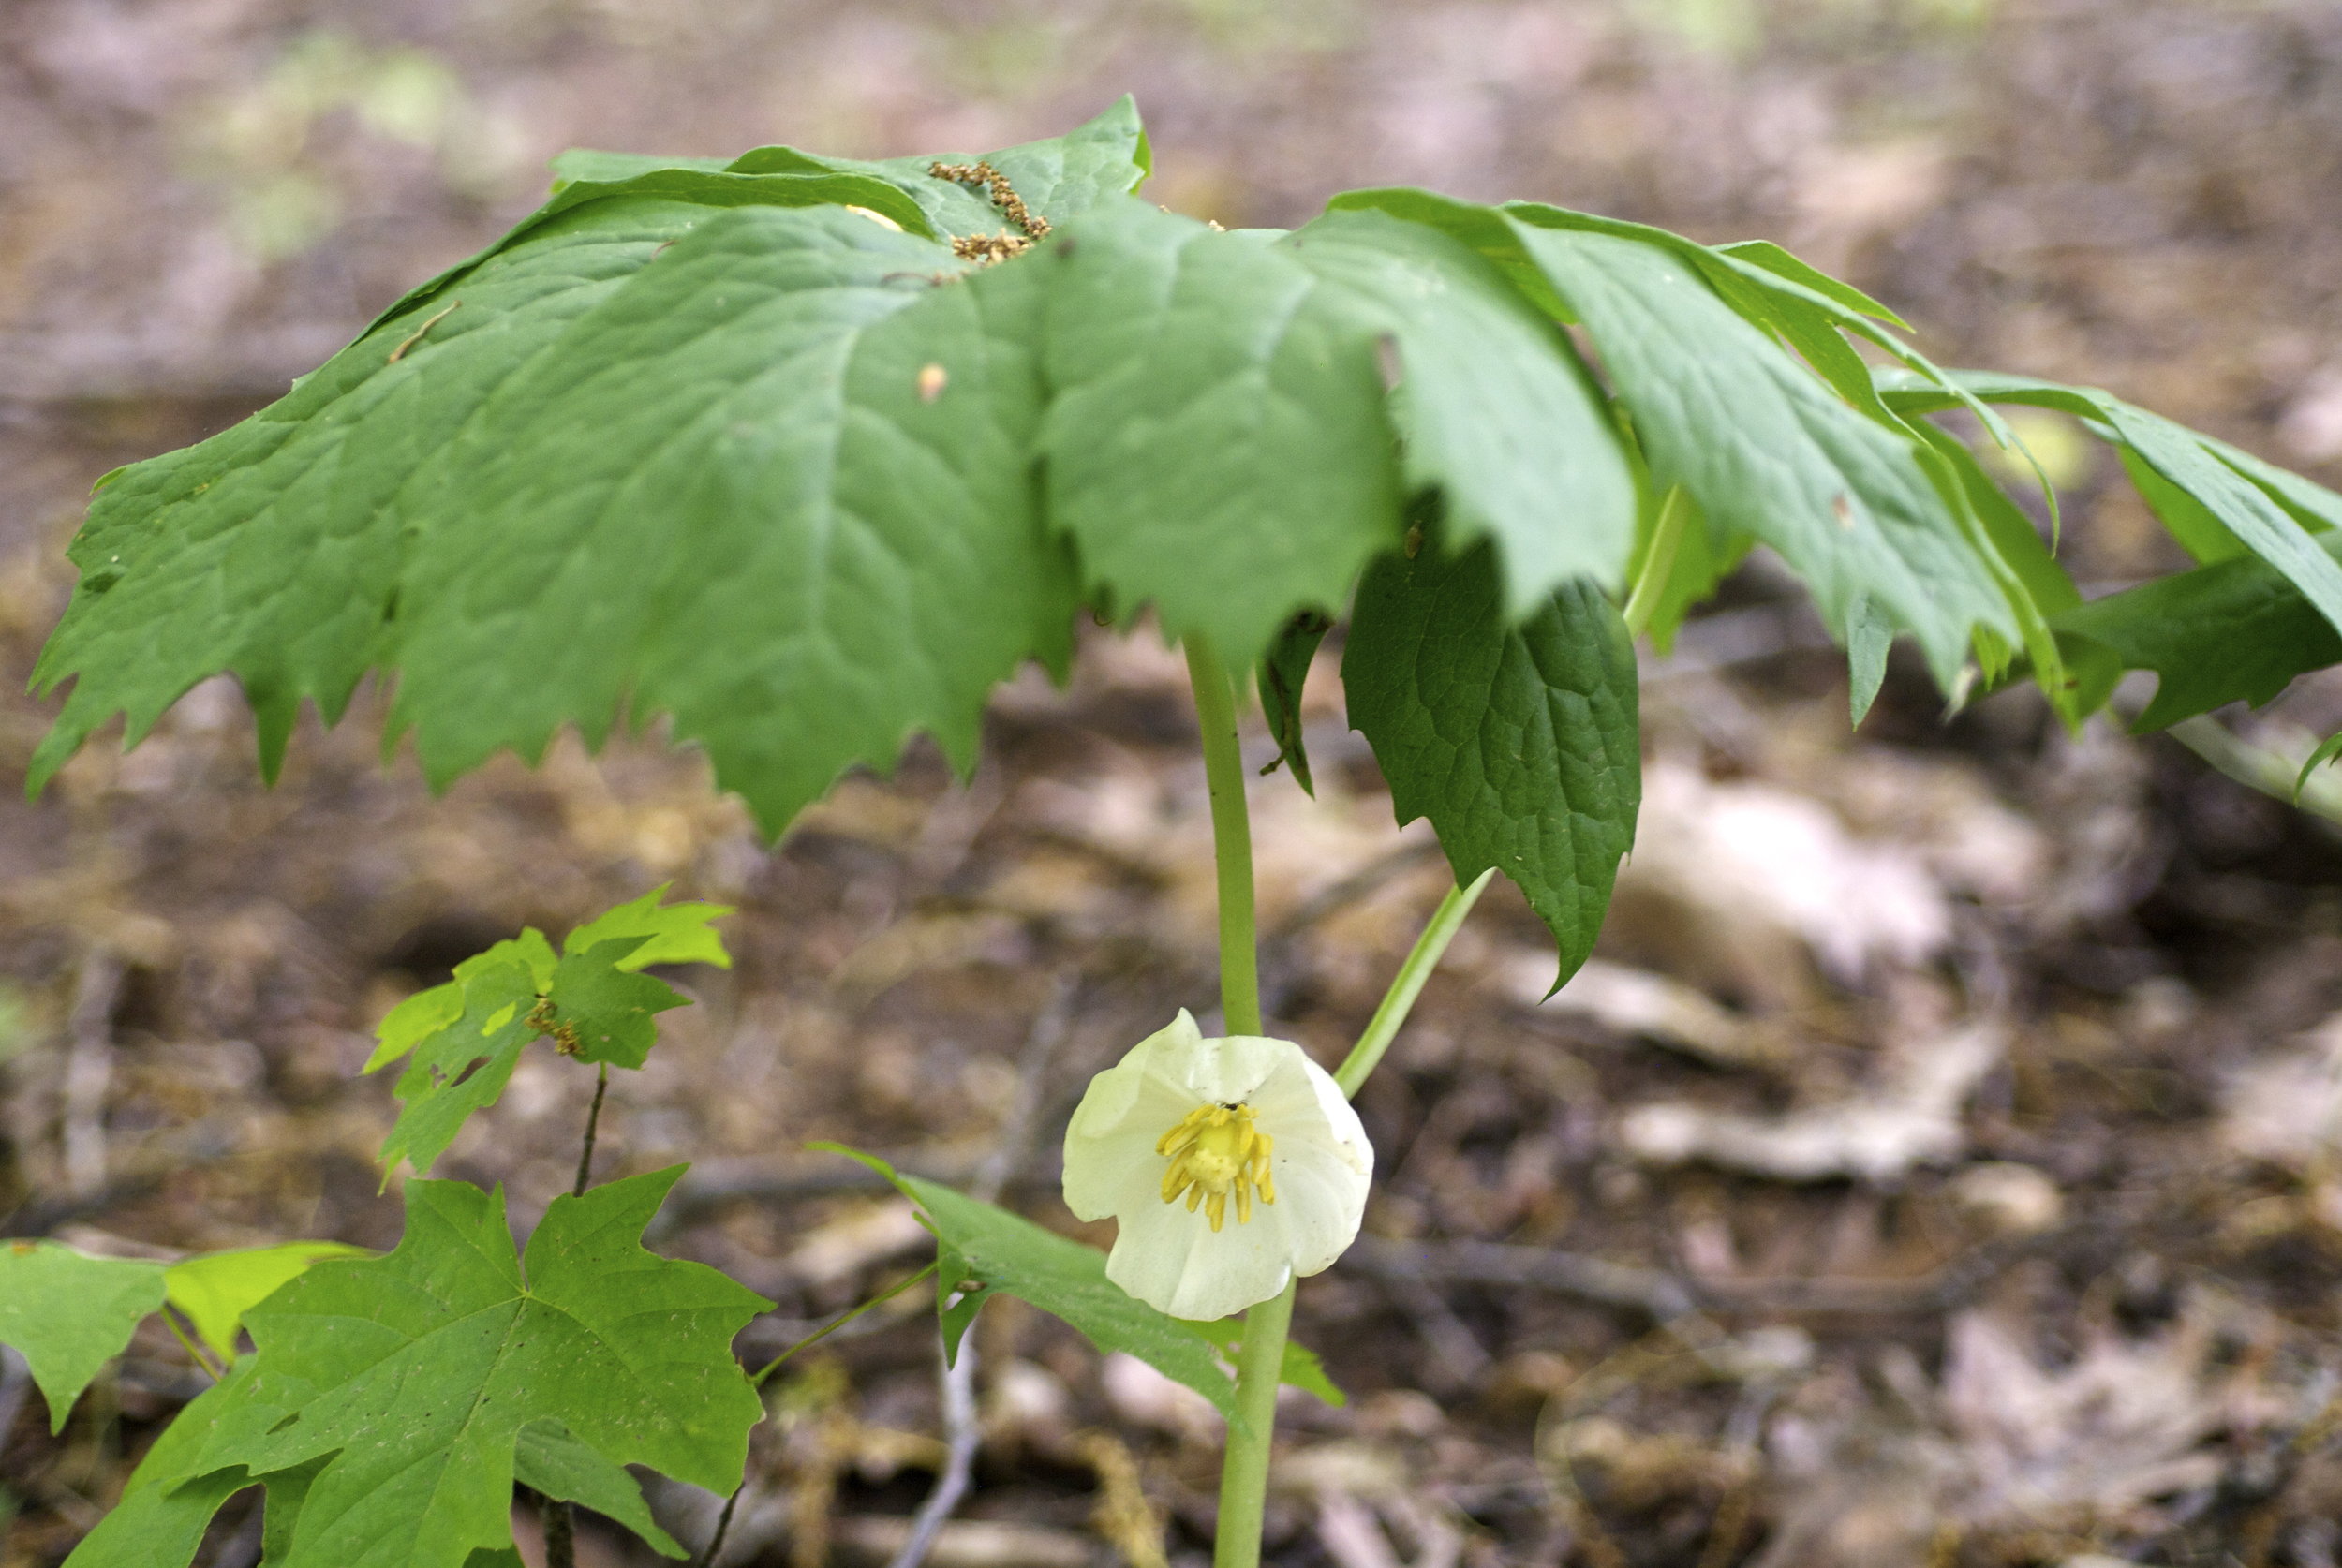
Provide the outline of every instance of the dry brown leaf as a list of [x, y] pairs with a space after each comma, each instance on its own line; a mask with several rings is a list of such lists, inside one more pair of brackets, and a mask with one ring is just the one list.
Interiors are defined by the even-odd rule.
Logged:
[[1619, 1122], [1618, 1140], [1634, 1157], [1657, 1165], [1678, 1165], [1697, 1161], [1789, 1182], [1851, 1176], [1881, 1184], [1897, 1181], [1918, 1166], [1954, 1161], [1966, 1146], [1960, 1115], [1968, 1096], [2005, 1056], [2007, 1029], [1990, 1022], [1974, 1024], [1895, 1051], [1870, 1094], [1768, 1117], [1679, 1102], [1648, 1103], [1629, 1111]]

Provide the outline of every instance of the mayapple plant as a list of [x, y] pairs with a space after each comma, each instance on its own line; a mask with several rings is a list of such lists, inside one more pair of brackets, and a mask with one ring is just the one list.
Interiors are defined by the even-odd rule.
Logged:
[[[546, 203], [482, 254], [420, 286], [279, 402], [209, 441], [108, 475], [70, 551], [81, 579], [34, 681], [71, 691], [31, 768], [34, 791], [116, 713], [134, 746], [195, 683], [226, 673], [242, 684], [273, 779], [304, 702], [336, 723], [369, 672], [389, 688], [385, 747], [408, 737], [435, 786], [507, 749], [534, 761], [565, 725], [593, 743], [663, 717], [775, 836], [850, 766], [890, 767], [915, 732], [972, 766], [987, 691], [1030, 659], [1063, 676], [1081, 612], [1127, 630], [1145, 614], [1186, 653], [1200, 725], [1219, 880], [1222, 1038], [1182, 1014], [1093, 1081], [1066, 1134], [1066, 1202], [1119, 1228], [1111, 1256], [869, 1157], [929, 1224], [945, 1358], [992, 1293], [1015, 1294], [1198, 1390], [1228, 1418], [1218, 1568], [1255, 1564], [1280, 1380], [1340, 1397], [1286, 1334], [1297, 1280], [1331, 1265], [1358, 1231], [1373, 1153], [1351, 1106], [1479, 892], [1501, 870], [1554, 934], [1564, 981], [1592, 947], [1639, 800], [1635, 642], [1666, 646], [1687, 611], [1758, 544], [1799, 572], [1848, 661], [1858, 722], [1901, 636], [1954, 700], [2028, 675], [2069, 726], [2104, 705], [2127, 670], [2155, 673], [2149, 729], [2277, 689], [2342, 656], [2342, 496], [2097, 391], [1938, 368], [1905, 343], [1888, 308], [1767, 242], [1709, 246], [1659, 229], [1529, 202], [1485, 206], [1405, 188], [1348, 192], [1297, 230], [1223, 230], [1142, 200], [1149, 146], [1127, 101], [1067, 136], [986, 155], [857, 161], [768, 146], [727, 161], [568, 154]], [[676, 1556], [625, 1465], [733, 1492], [761, 1401], [729, 1341], [766, 1303], [708, 1268], [652, 1256], [637, 1240], [677, 1173], [594, 1184], [591, 1119], [574, 1187], [516, 1250], [497, 1191], [409, 1180], [406, 1239], [381, 1258], [310, 1242], [159, 1266], [22, 1241], [0, 1252], [0, 1337], [28, 1356], [54, 1420], [155, 1311], [219, 1380], [167, 1428], [72, 1564], [181, 1568], [227, 1499], [259, 1487], [272, 1568], [510, 1568], [513, 1487], [537, 1496], [556, 1562], [580, 1502]], [[1261, 1017], [1238, 702], [1249, 680], [1296, 782], [1310, 787], [1299, 696], [1319, 644], [1343, 618], [1342, 686], [1404, 821], [1428, 816], [1458, 878], [1350, 1056], [1330, 1074]], [[640, 1067], [674, 993], [647, 966], [725, 960], [712, 908], [651, 895], [552, 943], [533, 930], [487, 951], [384, 1019], [375, 1068], [404, 1060], [385, 1162], [424, 1174], [535, 1041], [598, 1072]], [[2110, 446], [2195, 568], [2085, 604], [2034, 521], [1952, 427], [2015, 451], [2002, 404], [2060, 409]]]

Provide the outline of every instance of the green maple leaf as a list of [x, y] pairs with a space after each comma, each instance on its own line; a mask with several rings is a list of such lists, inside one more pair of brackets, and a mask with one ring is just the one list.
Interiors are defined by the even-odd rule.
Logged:
[[326, 1259], [369, 1256], [365, 1250], [336, 1242], [305, 1240], [199, 1255], [170, 1265], [164, 1276], [169, 1303], [185, 1315], [200, 1339], [227, 1363], [236, 1360], [237, 1337], [246, 1313], [314, 1264]]
[[640, 939], [640, 944], [617, 960], [616, 967], [630, 972], [656, 964], [705, 963], [720, 969], [730, 969], [732, 960], [711, 922], [734, 912], [731, 906], [689, 901], [667, 905], [661, 903], [672, 883], [662, 883], [632, 901], [615, 907], [568, 933], [562, 950], [569, 954], [580, 954], [599, 944], [621, 939]]
[[1451, 556], [1428, 540], [1415, 559], [1394, 555], [1377, 563], [1361, 584], [1342, 667], [1351, 723], [1368, 736], [1389, 786], [1399, 822], [1430, 816], [1460, 885], [1494, 866], [1515, 880], [1558, 940], [1562, 962], [1556, 989], [1592, 952], [1622, 857], [1632, 844], [1640, 787], [1635, 656], [1616, 609], [1590, 584], [1565, 585], [1537, 614], [1509, 629], [1499, 609], [1499, 590], [1486, 544]]
[[498, 1100], [526, 1044], [541, 1034], [531, 1016], [558, 963], [542, 935], [530, 928], [456, 966], [454, 980], [405, 999], [383, 1019], [376, 1050], [363, 1070], [370, 1072], [410, 1055], [393, 1090], [401, 1104], [399, 1117], [380, 1151], [385, 1182], [401, 1159], [409, 1160], [418, 1173], [427, 1172], [471, 1115]]
[[563, 1052], [584, 1061], [640, 1069], [656, 1039], [655, 1014], [686, 1004], [688, 999], [660, 981], [620, 967], [644, 943], [639, 939], [620, 938], [564, 956], [556, 966], [545, 997], [542, 1028], [557, 1041]]
[[[224, 1418], [242, 1411], [254, 1365], [247, 1356], [223, 1381], [197, 1397], [166, 1427], [129, 1476], [118, 1503], [67, 1558], [67, 1568], [182, 1568], [192, 1560], [215, 1513], [233, 1496], [256, 1483], [242, 1468], [201, 1468], [200, 1457]], [[267, 1561], [275, 1568], [274, 1552]]]
[[636, 972], [653, 964], [706, 963], [728, 969], [731, 959], [711, 922], [732, 911], [728, 906], [693, 902], [662, 905], [666, 883], [571, 930], [559, 955], [533, 926], [457, 965], [453, 980], [408, 997], [384, 1016], [365, 1072], [410, 1058], [393, 1087], [401, 1113], [381, 1151], [386, 1176], [403, 1158], [426, 1174], [471, 1115], [499, 1099], [527, 1042], [543, 1036], [578, 1060], [640, 1069], [655, 1041], [654, 1016], [689, 1000], [660, 980]]
[[0, 1341], [22, 1353], [50, 1408], [52, 1433], [61, 1431], [73, 1403], [107, 1361], [121, 1354], [141, 1320], [164, 1305], [165, 1266], [159, 1263], [92, 1256], [52, 1241], [0, 1241]]
[[230, 1470], [256, 1477], [314, 1465], [278, 1568], [461, 1568], [471, 1552], [510, 1549], [512, 1483], [521, 1472], [600, 1510], [648, 1521], [622, 1466], [635, 1463], [719, 1492], [737, 1486], [761, 1404], [728, 1350], [734, 1334], [769, 1303], [701, 1265], [660, 1259], [641, 1248], [638, 1236], [682, 1170], [680, 1166], [556, 1199], [521, 1257], [505, 1224], [501, 1194], [451, 1182], [409, 1182], [408, 1232], [394, 1251], [376, 1260], [320, 1263], [246, 1318], [259, 1354], [194, 1458], [179, 1466], [198, 1487]]

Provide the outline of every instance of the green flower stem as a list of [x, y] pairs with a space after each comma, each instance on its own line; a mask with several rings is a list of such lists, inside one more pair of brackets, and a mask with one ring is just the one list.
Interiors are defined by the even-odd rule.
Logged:
[[1670, 487], [1662, 502], [1651, 542], [1623, 614], [1630, 640], [1639, 640], [1648, 630], [1676, 561], [1693, 508], [1681, 484]]
[[1218, 881], [1220, 958], [1224, 1026], [1230, 1035], [1259, 1035], [1263, 1028], [1258, 988], [1252, 847], [1245, 791], [1246, 778], [1238, 738], [1229, 674], [1208, 640], [1196, 633], [1186, 640], [1185, 648], [1197, 711], [1208, 786]]
[[1237, 1421], [1230, 1424], [1226, 1439], [1213, 1568], [1258, 1568], [1268, 1471], [1282, 1361], [1298, 1281], [1296, 1278], [1277, 1295], [1252, 1307], [1246, 1314], [1237, 1359]]
[[941, 1263], [930, 1263], [924, 1268], [839, 1316], [825, 1325], [791, 1345], [749, 1378], [751, 1385], [759, 1388], [788, 1360], [867, 1312], [938, 1272]]
[[1467, 887], [1451, 887], [1397, 974], [1364, 1033], [1333, 1075], [1345, 1095], [1354, 1098], [1407, 1018], [1423, 987], [1462, 924], [1495, 873], [1492, 866]]
[[[1218, 883], [1220, 953], [1224, 1027], [1229, 1034], [1261, 1034], [1251, 839], [1242, 765], [1229, 674], [1208, 640], [1193, 634], [1184, 643], [1197, 711], [1210, 799]], [[1257, 1568], [1278, 1387], [1297, 1280], [1275, 1297], [1253, 1306], [1246, 1317], [1238, 1360], [1236, 1400], [1238, 1413], [1227, 1433], [1215, 1548], [1215, 1568]]]

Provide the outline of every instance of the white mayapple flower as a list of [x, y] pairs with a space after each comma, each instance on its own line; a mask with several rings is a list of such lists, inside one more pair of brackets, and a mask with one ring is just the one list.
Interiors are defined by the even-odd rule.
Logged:
[[1372, 1167], [1372, 1151], [1356, 1115], [1332, 1078], [1292, 1042], [1257, 1036], [1206, 1039], [1184, 1009], [1173, 1024], [1134, 1046], [1119, 1064], [1094, 1076], [1070, 1124], [1065, 1142], [1063, 1193], [1070, 1209], [1084, 1220], [1116, 1217], [1119, 1229], [1106, 1266], [1108, 1277], [1134, 1297], [1178, 1318], [1219, 1319], [1278, 1294], [1292, 1277], [1321, 1272], [1346, 1250], [1358, 1234]]

